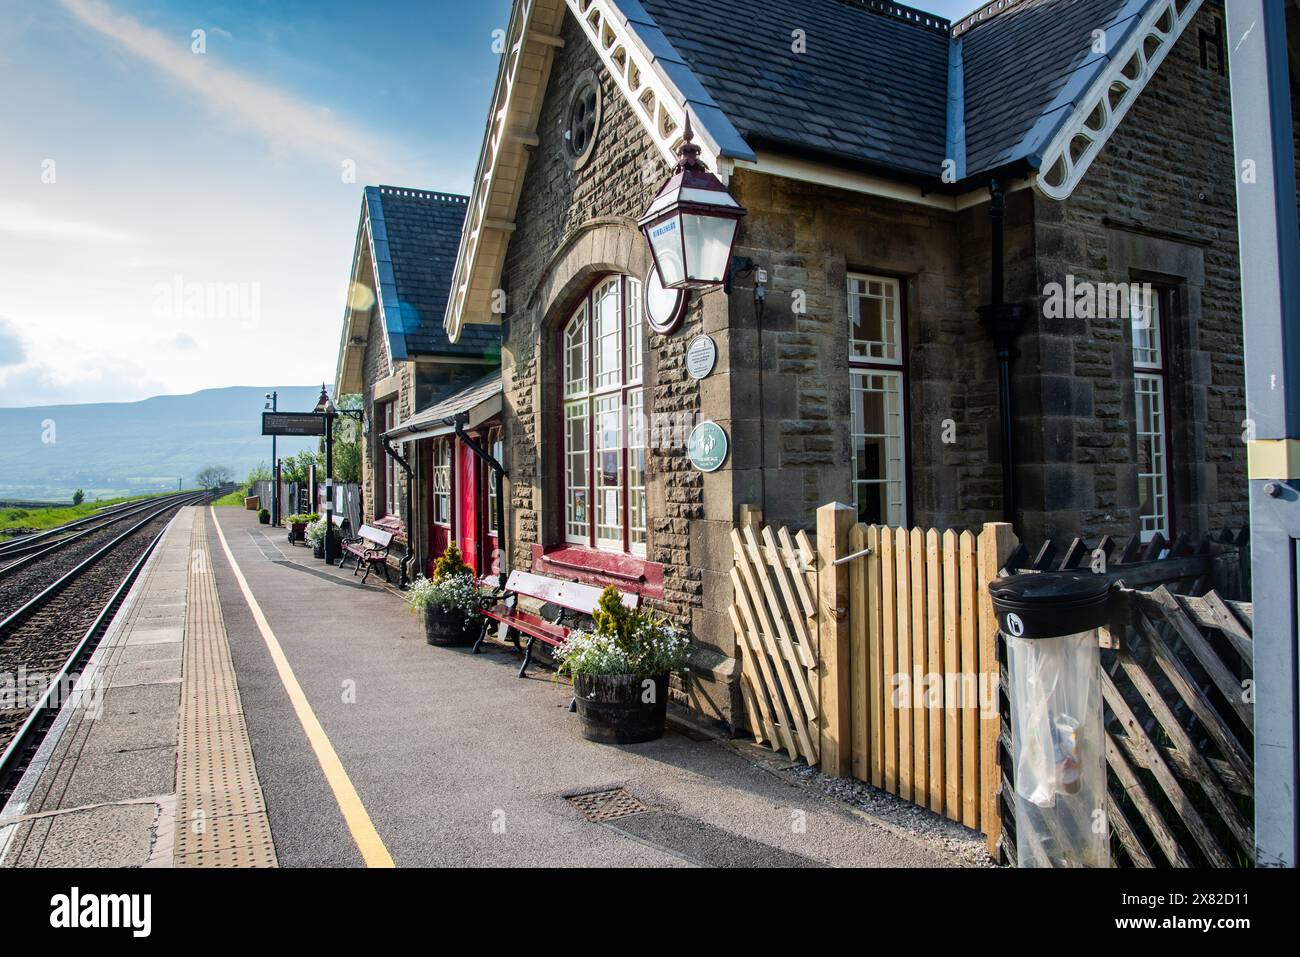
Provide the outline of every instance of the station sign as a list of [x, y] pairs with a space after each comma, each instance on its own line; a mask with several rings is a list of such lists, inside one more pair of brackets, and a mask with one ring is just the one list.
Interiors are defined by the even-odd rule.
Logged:
[[326, 432], [326, 415], [322, 413], [264, 412], [262, 422], [262, 436], [324, 436]]

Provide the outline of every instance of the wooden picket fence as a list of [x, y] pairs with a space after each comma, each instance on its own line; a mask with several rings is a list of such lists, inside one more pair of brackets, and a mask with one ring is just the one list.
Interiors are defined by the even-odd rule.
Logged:
[[839, 776], [852, 776], [997, 838], [1000, 821], [996, 810], [998, 738], [996, 624], [986, 588], [1017, 544], [1008, 524], [987, 524], [979, 534], [855, 525], [848, 507], [830, 504], [819, 510], [816, 549], [806, 534], [759, 527], [754, 521], [733, 532], [735, 602], [729, 610], [740, 653], [742, 693], [756, 739]]
[[853, 776], [996, 838], [999, 820], [996, 810], [999, 669], [996, 658], [996, 622], [986, 588], [1016, 544], [1009, 525], [989, 523], [978, 533], [855, 525], [849, 532], [849, 555], [870, 551], [850, 563], [850, 637], [848, 661], [851, 691], [851, 764]]

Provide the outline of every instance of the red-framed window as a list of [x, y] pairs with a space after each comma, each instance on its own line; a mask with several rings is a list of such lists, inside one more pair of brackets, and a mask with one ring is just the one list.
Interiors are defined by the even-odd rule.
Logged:
[[598, 280], [560, 331], [563, 441], [562, 481], [562, 541], [641, 557], [646, 554], [647, 536], [646, 480], [646, 408], [643, 382], [645, 335], [641, 312], [641, 284], [636, 278], [616, 274]]
[[[396, 461], [386, 452], [381, 441], [378, 452], [382, 465], [379, 481], [382, 496], [377, 513], [383, 517], [400, 516], [399, 492], [400, 488], [399, 467]], [[395, 399], [383, 403], [378, 417], [382, 425], [380, 431], [381, 435], [395, 428], [397, 424], [397, 403]]]
[[453, 505], [453, 465], [454, 453], [452, 441], [448, 439], [438, 439], [433, 442], [432, 461], [433, 516], [434, 523], [448, 528], [452, 525]]
[[909, 507], [908, 496], [907, 413], [908, 378], [903, 297], [905, 285], [896, 277], [851, 273], [847, 277], [850, 327], [849, 342], [851, 425], [853, 460], [852, 482], [859, 522], [898, 527], [908, 524]]

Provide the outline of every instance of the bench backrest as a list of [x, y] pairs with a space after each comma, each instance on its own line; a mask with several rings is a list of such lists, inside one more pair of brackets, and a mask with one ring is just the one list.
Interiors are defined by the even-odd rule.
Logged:
[[367, 524], [362, 526], [359, 532], [360, 537], [380, 548], [385, 548], [389, 547], [393, 538], [392, 533]]
[[[559, 580], [521, 571], [513, 571], [507, 580], [506, 589], [511, 592], [554, 604], [579, 613], [590, 615], [595, 611], [603, 589], [595, 586]], [[640, 596], [635, 594], [620, 592], [622, 603], [632, 611], [639, 606]]]

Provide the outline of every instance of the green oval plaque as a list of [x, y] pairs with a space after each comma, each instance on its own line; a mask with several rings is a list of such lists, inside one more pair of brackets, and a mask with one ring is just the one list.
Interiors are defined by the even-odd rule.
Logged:
[[725, 461], [728, 453], [728, 438], [726, 432], [718, 425], [710, 420], [698, 424], [693, 431], [688, 442], [688, 457], [695, 468], [703, 472], [713, 472], [720, 468]]

